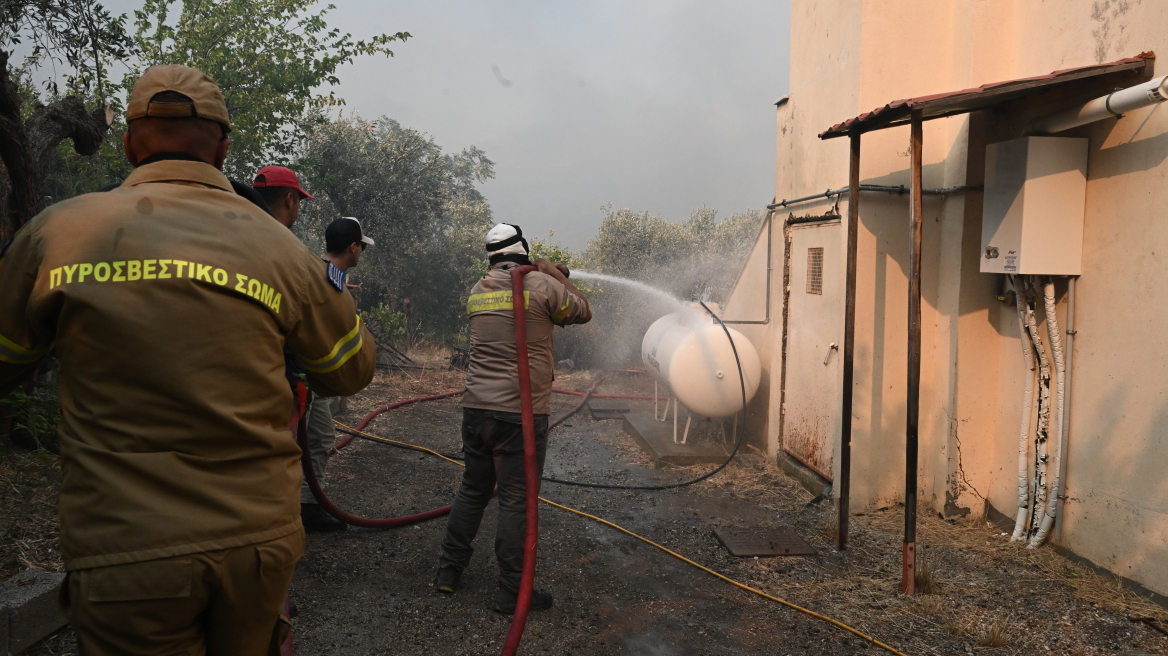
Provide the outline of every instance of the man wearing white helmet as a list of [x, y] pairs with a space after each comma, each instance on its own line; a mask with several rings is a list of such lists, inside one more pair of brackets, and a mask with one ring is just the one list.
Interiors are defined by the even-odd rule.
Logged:
[[[587, 298], [568, 279], [569, 269], [542, 259], [530, 262], [528, 245], [518, 225], [498, 224], [486, 236], [491, 271], [472, 288], [467, 307], [471, 322], [471, 351], [463, 403], [464, 413], [462, 432], [466, 469], [448, 521], [435, 587], [438, 591], [453, 594], [474, 550], [471, 545], [494, 489], [498, 485], [499, 510], [495, 546], [499, 567], [499, 582], [493, 609], [511, 615], [516, 604], [522, 570], [525, 523], [525, 469], [516, 355], [510, 270], [518, 265], [535, 264], [540, 270], [524, 276], [525, 303], [532, 400], [534, 410], [538, 465], [541, 477], [546, 451], [553, 365], [553, 327], [587, 323], [592, 317]], [[552, 596], [542, 591], [533, 591], [530, 610], [546, 609], [552, 606]]]

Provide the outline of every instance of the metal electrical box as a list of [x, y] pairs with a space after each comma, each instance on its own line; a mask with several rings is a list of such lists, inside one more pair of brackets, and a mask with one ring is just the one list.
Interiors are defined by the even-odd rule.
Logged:
[[986, 152], [982, 236], [981, 272], [1038, 275], [1080, 275], [1081, 268], [1088, 146], [1086, 138], [1026, 137], [987, 145]]

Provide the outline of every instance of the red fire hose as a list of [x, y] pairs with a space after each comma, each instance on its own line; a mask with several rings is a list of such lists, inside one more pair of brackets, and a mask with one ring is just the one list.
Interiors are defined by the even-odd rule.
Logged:
[[[526, 330], [523, 276], [538, 269], [533, 266], [519, 266], [511, 269], [517, 364], [524, 446], [526, 524], [524, 546], [524, 563], [521, 577], [519, 594], [508, 635], [501, 652], [502, 656], [513, 656], [517, 651], [525, 627], [534, 581], [538, 535], [538, 492], [539, 478]], [[450, 513], [450, 505], [421, 513], [394, 518], [370, 519], [348, 514], [333, 504], [324, 493], [312, 465], [308, 449], [306, 412], [302, 412], [297, 422], [297, 438], [302, 451], [301, 461], [305, 477], [314, 496], [323, 508], [333, 516], [350, 525], [372, 528], [396, 527], [427, 520]], [[376, 415], [393, 408], [421, 401], [457, 395], [463, 391], [442, 394], [403, 401], [370, 413], [358, 426], [360, 430]], [[344, 446], [352, 436], [334, 444], [333, 451]], [[573, 412], [584, 404], [588, 398], [586, 394]]]
[[[466, 390], [460, 390], [434, 395], [415, 398], [401, 401], [375, 410], [366, 415], [356, 427], [357, 430], [363, 430], [370, 421], [375, 417], [384, 412], [415, 403], [425, 401], [441, 399], [462, 394]], [[336, 441], [332, 447], [328, 451], [329, 455], [335, 454], [337, 451], [347, 445], [354, 438], [351, 434], [346, 436]]]
[[538, 487], [540, 482], [536, 444], [527, 341], [523, 276], [538, 269], [534, 266], [519, 266], [510, 269], [514, 317], [514, 325], [518, 380], [520, 392], [525, 474], [525, 510], [526, 518], [523, 565], [519, 593], [508, 635], [500, 656], [512, 656], [517, 652], [526, 623], [534, 583], [538, 537]]

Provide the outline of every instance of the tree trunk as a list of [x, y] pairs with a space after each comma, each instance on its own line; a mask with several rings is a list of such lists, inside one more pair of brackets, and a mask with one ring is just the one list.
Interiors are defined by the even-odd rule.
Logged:
[[8, 66], [9, 53], [0, 50], [0, 158], [7, 172], [7, 196], [0, 219], [0, 245], [7, 244], [16, 231], [45, 207], [43, 188], [50, 159], [57, 145], [66, 139], [72, 139], [75, 151], [84, 156], [95, 154], [107, 133], [112, 120], [112, 112], [103, 107], [86, 113], [83, 101], [74, 96], [67, 96], [47, 106], [38, 104], [26, 122], [21, 119], [21, 104], [17, 82], [10, 77]]

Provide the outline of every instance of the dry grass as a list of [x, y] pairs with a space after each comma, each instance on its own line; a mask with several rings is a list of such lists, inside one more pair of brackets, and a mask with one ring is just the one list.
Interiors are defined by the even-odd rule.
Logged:
[[976, 644], [983, 647], [998, 648], [1006, 647], [1009, 643], [1010, 628], [1008, 623], [1004, 620], [995, 620], [987, 627], [978, 632], [976, 640]]
[[820, 526], [820, 531], [822, 535], [827, 542], [838, 542], [839, 534], [838, 519], [833, 515], [828, 517]]
[[0, 452], [0, 581], [28, 567], [49, 571], [60, 571], [63, 566], [60, 551], [57, 509], [57, 492], [60, 482], [59, 458], [45, 451], [25, 452], [4, 450]]
[[923, 548], [917, 549], [914, 578], [915, 594], [926, 595], [933, 595], [938, 594], [940, 589], [937, 580], [937, 574], [935, 566], [928, 554], [927, 548]]

